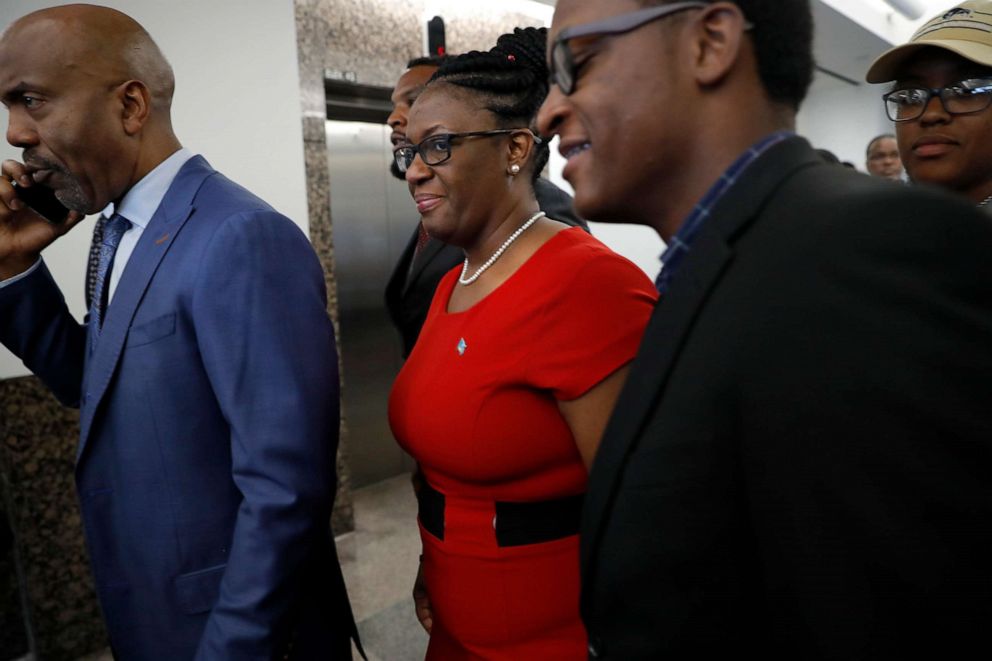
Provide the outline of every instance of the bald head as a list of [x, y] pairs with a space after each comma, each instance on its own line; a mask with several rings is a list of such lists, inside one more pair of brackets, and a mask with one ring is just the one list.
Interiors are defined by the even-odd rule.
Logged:
[[175, 83], [171, 67], [145, 29], [127, 15], [109, 8], [78, 4], [39, 10], [16, 20], [0, 37], [0, 98], [8, 110], [7, 141], [22, 150], [24, 164], [36, 182], [52, 188], [65, 206], [88, 214], [125, 195], [133, 185], [181, 146], [172, 130], [170, 110]]
[[0, 44], [33, 40], [37, 43], [52, 44], [68, 70], [75, 70], [89, 78], [111, 85], [130, 80], [138, 80], [148, 88], [154, 110], [168, 114], [170, 108], [175, 86], [174, 74], [170, 65], [148, 32], [130, 16], [111, 8], [84, 4], [73, 4], [40, 10], [26, 15], [13, 23], [0, 38]]

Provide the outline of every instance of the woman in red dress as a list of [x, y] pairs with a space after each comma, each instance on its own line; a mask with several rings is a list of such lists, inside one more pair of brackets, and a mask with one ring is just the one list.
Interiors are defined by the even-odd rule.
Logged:
[[425, 481], [418, 494], [423, 554], [415, 593], [418, 617], [430, 634], [427, 659], [585, 659], [587, 638], [579, 615], [578, 528], [588, 469], [656, 299], [653, 285], [639, 269], [578, 228], [572, 228], [540, 214], [532, 185], [549, 156], [547, 146], [532, 131], [535, 115], [548, 90], [544, 30], [530, 28], [502, 36], [493, 51], [463, 54], [442, 66], [412, 108], [407, 129], [410, 145], [395, 153], [430, 236], [463, 248], [467, 260], [441, 281], [417, 344], [397, 379], [390, 398], [390, 423], [399, 442], [419, 463]]

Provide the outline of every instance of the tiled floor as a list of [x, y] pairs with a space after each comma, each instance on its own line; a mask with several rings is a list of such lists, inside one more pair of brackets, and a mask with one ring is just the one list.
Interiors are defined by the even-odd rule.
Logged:
[[420, 544], [416, 521], [416, 504], [408, 473], [354, 491], [356, 531], [337, 539], [342, 568], [360, 633], [369, 661], [410, 661], [424, 659], [428, 637], [415, 618], [411, 591], [417, 568]]
[[[409, 475], [405, 474], [355, 491], [354, 496], [356, 530], [337, 539], [337, 543], [343, 571], [360, 633], [369, 661], [418, 661], [424, 659], [428, 638], [414, 616], [411, 591], [417, 568], [420, 544], [416, 521], [416, 506]], [[84, 657], [78, 661], [112, 661], [108, 651]], [[27, 656], [23, 661], [32, 661]]]

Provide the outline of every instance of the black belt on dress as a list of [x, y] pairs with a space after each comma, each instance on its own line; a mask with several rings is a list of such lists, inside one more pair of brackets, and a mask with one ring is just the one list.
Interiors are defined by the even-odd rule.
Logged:
[[[584, 493], [562, 498], [530, 502], [495, 502], [495, 513], [494, 526], [498, 547], [509, 547], [553, 541], [579, 533]], [[445, 496], [423, 481], [417, 494], [419, 519], [423, 528], [438, 539], [444, 540]]]

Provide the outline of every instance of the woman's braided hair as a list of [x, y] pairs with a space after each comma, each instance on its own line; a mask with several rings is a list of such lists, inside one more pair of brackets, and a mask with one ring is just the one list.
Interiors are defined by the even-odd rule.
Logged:
[[[449, 58], [432, 77], [429, 82], [440, 81], [479, 93], [484, 107], [497, 117], [500, 127], [508, 128], [526, 126], [534, 130], [537, 113], [549, 91], [549, 73], [545, 58], [547, 28], [515, 28], [513, 33], [501, 35], [495, 47], [487, 52], [473, 51]], [[533, 179], [537, 178], [547, 162], [549, 150], [546, 140], [534, 147], [534, 164]]]

